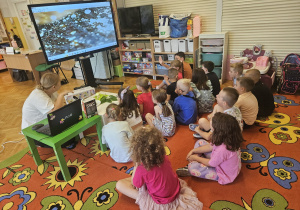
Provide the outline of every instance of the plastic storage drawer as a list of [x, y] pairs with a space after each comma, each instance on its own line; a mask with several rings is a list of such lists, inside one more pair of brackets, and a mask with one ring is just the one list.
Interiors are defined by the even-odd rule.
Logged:
[[215, 66], [221, 66], [222, 64], [222, 60], [223, 54], [221, 53], [202, 53], [202, 61], [211, 61], [213, 62]]
[[206, 40], [201, 40], [203, 46], [204, 45], [212, 45], [219, 46], [223, 45], [224, 41], [223, 39], [204, 39]]
[[223, 47], [222, 46], [220, 47], [202, 47], [202, 52], [223, 52]]
[[222, 67], [215, 67], [213, 71], [215, 74], [216, 72], [216, 76], [217, 75], [219, 79], [221, 79]]

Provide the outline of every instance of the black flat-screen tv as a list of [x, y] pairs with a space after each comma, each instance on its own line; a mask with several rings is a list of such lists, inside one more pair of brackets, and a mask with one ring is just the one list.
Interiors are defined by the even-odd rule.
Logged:
[[118, 8], [118, 14], [120, 29], [121, 34], [153, 34], [155, 33], [154, 20], [153, 13], [153, 9], [152, 5], [146, 5], [144, 6], [123, 8]]
[[66, 2], [58, 3], [36, 4], [28, 5], [30, 15], [37, 33], [40, 44], [45, 56], [47, 63], [50, 64], [91, 54], [118, 46], [117, 37], [113, 15], [111, 2], [103, 1], [97, 1], [85, 2]]

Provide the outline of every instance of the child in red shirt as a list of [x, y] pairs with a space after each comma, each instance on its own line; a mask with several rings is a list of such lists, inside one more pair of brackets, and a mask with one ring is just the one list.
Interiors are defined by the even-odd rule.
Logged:
[[151, 84], [147, 77], [142, 77], [144, 76], [137, 78], [136, 83], [137, 89], [143, 92], [137, 97], [137, 101], [139, 105], [140, 112], [142, 116], [143, 121], [147, 121], [145, 119], [145, 115], [150, 112], [153, 116], [155, 114], [154, 109], [154, 105], [152, 99], [152, 94], [149, 90], [151, 86]]
[[135, 166], [133, 170], [132, 177], [126, 178], [118, 181], [116, 185], [117, 190], [123, 194], [134, 199], [141, 209], [196, 209], [202, 210], [203, 204], [198, 199], [195, 192], [190, 188], [187, 185], [185, 181], [179, 179], [172, 169], [171, 164], [165, 153], [164, 142], [161, 132], [156, 127], [146, 126], [148, 127], [139, 128], [130, 140], [130, 150]]

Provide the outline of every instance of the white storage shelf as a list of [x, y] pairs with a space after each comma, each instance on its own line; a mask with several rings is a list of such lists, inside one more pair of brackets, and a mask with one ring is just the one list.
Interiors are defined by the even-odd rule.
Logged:
[[226, 32], [217, 32], [215, 33], [203, 33], [199, 35], [199, 52], [198, 63], [198, 67], [200, 67], [203, 61], [209, 61], [209, 60], [215, 63], [215, 67], [214, 71], [220, 78], [221, 83], [224, 83], [226, 78], [224, 77], [226, 76], [224, 72], [225, 72], [227, 58], [228, 42], [228, 33]]

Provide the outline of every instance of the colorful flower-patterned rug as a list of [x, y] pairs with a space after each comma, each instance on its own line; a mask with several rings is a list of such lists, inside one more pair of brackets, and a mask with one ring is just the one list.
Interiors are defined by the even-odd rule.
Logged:
[[[0, 209], [43, 209], [47, 210], [90, 209], [139, 209], [133, 200], [116, 191], [115, 186], [118, 180], [130, 176], [133, 163], [121, 164], [115, 163], [109, 156], [109, 151], [103, 152], [99, 150], [99, 144], [94, 127], [85, 132], [85, 138], [81, 139], [76, 148], [72, 150], [63, 150], [72, 178], [68, 183], [63, 180], [61, 172], [52, 149], [39, 148], [39, 153], [44, 161], [42, 165], [36, 166], [28, 149], [23, 151], [8, 159], [0, 164]], [[272, 116], [266, 119], [262, 119], [249, 129], [244, 130], [243, 134], [245, 141], [242, 146], [242, 170], [236, 180], [231, 184], [223, 186], [214, 181], [188, 177], [183, 178], [196, 193], [199, 199], [204, 205], [204, 209], [251, 209], [255, 210], [268, 209], [300, 209], [299, 198], [300, 183], [298, 179], [300, 167], [299, 153], [300, 149], [299, 96], [290, 96], [275, 95], [276, 109]], [[178, 126], [175, 135], [166, 141], [166, 150], [174, 170], [187, 164], [185, 157], [189, 150], [193, 147], [196, 140], [187, 126]]]

